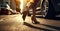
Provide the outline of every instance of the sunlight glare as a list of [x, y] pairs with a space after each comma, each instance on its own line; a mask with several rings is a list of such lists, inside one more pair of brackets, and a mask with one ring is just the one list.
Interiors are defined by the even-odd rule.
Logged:
[[20, 4], [21, 2], [20, 6], [21, 12], [23, 9], [23, 0], [20, 0]]

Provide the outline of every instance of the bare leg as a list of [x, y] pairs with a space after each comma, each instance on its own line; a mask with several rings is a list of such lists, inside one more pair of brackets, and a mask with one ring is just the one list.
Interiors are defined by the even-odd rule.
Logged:
[[29, 9], [27, 6], [22, 13], [23, 14], [22, 17], [25, 22], [25, 19]]
[[36, 10], [35, 9], [37, 8], [33, 8], [33, 14], [31, 19], [32, 21], [32, 23], [38, 24], [39, 23], [36, 18], [35, 16], [36, 14]]

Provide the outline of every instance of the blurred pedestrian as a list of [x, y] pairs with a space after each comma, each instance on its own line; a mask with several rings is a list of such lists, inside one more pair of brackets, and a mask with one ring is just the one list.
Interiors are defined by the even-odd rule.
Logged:
[[26, 16], [30, 8], [31, 10], [32, 8], [33, 12], [32, 17], [31, 16], [32, 23], [36, 24], [40, 24], [39, 23], [36, 18], [35, 16], [36, 12], [36, 6], [39, 1], [40, 0], [30, 0], [27, 4], [25, 9], [24, 9], [22, 17], [25, 22], [25, 20]]

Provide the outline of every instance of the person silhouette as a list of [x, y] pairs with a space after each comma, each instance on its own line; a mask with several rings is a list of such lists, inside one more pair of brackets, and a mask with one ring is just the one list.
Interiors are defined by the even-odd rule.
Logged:
[[39, 2], [39, 0], [30, 0], [27, 4], [25, 8], [22, 13], [23, 14], [22, 17], [25, 22], [25, 20], [26, 16], [30, 8], [31, 10], [32, 8], [33, 12], [32, 17], [31, 16], [32, 23], [37, 24], [41, 23], [39, 22], [38, 22], [35, 16], [36, 12], [36, 6], [37, 8], [36, 4], [37, 6], [37, 2]]

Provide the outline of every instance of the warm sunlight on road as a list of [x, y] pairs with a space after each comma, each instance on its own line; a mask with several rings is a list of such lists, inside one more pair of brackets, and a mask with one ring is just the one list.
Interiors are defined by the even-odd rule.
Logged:
[[[59, 26], [60, 22], [60, 21], [56, 20], [58, 21], [46, 19], [41, 18], [37, 18], [37, 20], [41, 23], [39, 24], [33, 24], [31, 18], [32, 17], [27, 16], [24, 24], [23, 22], [22, 15], [18, 14], [14, 15], [0, 15], [0, 31], [32, 31], [30, 30], [35, 31], [51, 31], [49, 30], [55, 31], [59, 31], [60, 29], [59, 30], [60, 24]], [[56, 27], [57, 25], [57, 29]], [[55, 30], [55, 28], [56, 28], [56, 29]]]

